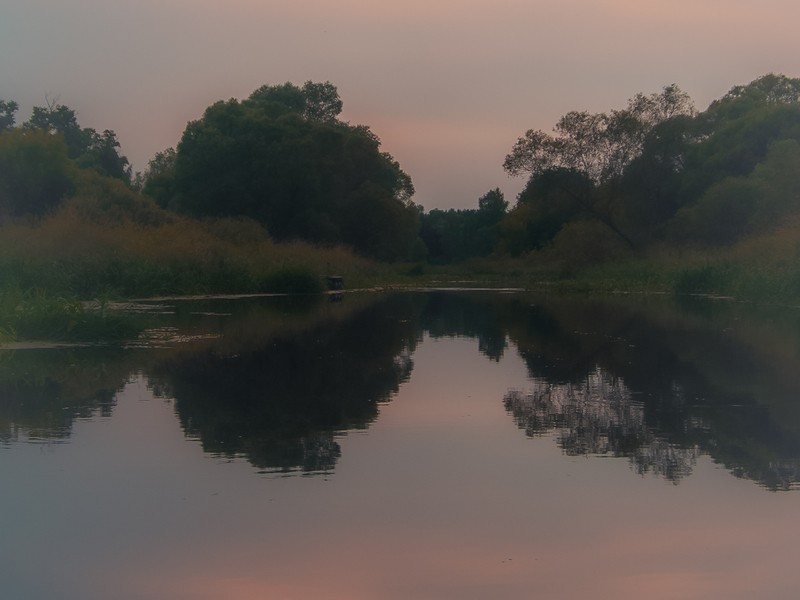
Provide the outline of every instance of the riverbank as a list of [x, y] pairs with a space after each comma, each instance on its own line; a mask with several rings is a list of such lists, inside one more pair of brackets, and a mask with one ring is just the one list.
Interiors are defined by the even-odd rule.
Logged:
[[571, 257], [545, 250], [519, 257], [492, 257], [439, 266], [425, 263], [381, 263], [365, 259], [342, 247], [321, 247], [302, 242], [275, 243], [257, 223], [246, 219], [199, 220], [176, 217], [148, 203], [128, 207], [119, 215], [84, 200], [67, 204], [62, 210], [36, 223], [7, 224], [0, 228], [0, 341], [39, 339], [79, 341], [127, 337], [138, 328], [137, 317], [112, 308], [112, 302], [131, 298], [231, 294], [322, 294], [327, 275], [342, 276], [346, 288], [461, 287], [517, 288], [562, 293], [640, 293], [728, 297], [739, 301], [800, 306], [800, 225], [792, 222], [769, 234], [750, 238], [731, 247], [712, 250], [663, 248], [611, 262], [594, 264], [591, 256]]

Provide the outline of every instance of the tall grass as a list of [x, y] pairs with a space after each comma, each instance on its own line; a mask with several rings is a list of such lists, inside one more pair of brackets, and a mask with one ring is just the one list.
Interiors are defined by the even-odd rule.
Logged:
[[84, 173], [75, 196], [67, 200], [57, 212], [35, 222], [6, 223], [0, 226], [0, 341], [33, 337], [91, 339], [103, 330], [112, 337], [124, 328], [108, 310], [93, 310], [84, 301], [100, 298], [113, 299], [176, 295], [271, 293], [320, 293], [324, 288], [324, 276], [332, 274], [341, 275], [349, 288], [391, 279], [392, 269], [359, 257], [343, 247], [322, 248], [301, 242], [275, 244], [260, 225], [248, 219], [197, 220], [178, 216], [158, 208], [153, 202], [113, 180]]
[[662, 248], [651, 251], [646, 255], [624, 261], [596, 266], [574, 274], [574, 280], [594, 289], [629, 291], [656, 291], [684, 295], [698, 294], [724, 296], [743, 301], [766, 303], [800, 304], [800, 222], [788, 222], [776, 230], [746, 239], [732, 246], [713, 248]]
[[80, 299], [95, 298], [98, 294], [114, 297], [138, 297], [155, 295], [270, 292], [311, 293], [322, 291], [324, 276], [333, 270], [350, 280], [369, 279], [371, 273], [381, 269], [342, 248], [319, 248], [300, 242], [276, 245], [258, 224], [245, 220], [199, 221], [172, 217], [159, 223], [143, 225], [129, 220], [99, 222], [87, 219], [77, 211], [69, 208], [35, 225], [8, 225], [0, 229], [0, 289], [46, 289], [52, 293], [72, 295]]
[[35, 339], [39, 340], [104, 341], [131, 338], [140, 332], [142, 328], [135, 316], [111, 310], [105, 300], [89, 304], [80, 302], [74, 299], [50, 294], [42, 289], [31, 290], [5, 289], [0, 292], [0, 344], [23, 340]]
[[575, 265], [572, 252], [565, 256], [552, 247], [517, 258], [499, 256], [473, 260], [457, 265], [425, 269], [428, 276], [471, 279], [488, 283], [567, 292], [615, 293], [662, 293], [680, 296], [691, 295], [724, 296], [751, 302], [800, 305], [800, 219], [786, 222], [778, 229], [748, 238], [732, 246], [714, 248], [662, 246], [597, 264]]

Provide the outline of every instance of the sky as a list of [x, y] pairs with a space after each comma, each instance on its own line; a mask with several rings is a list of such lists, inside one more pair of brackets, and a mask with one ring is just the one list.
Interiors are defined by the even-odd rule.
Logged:
[[414, 201], [429, 210], [433, 208], [476, 208], [479, 197], [498, 186], [512, 205], [525, 179], [508, 177], [501, 165], [516, 140], [529, 129], [550, 130], [561, 115], [574, 109], [601, 112], [623, 107], [636, 92], [653, 93], [674, 82], [690, 95], [701, 110], [732, 87], [771, 72], [800, 77], [800, 3], [795, 0], [442, 0], [215, 0], [4, 0], [0, 6], [0, 99], [19, 102], [18, 123], [27, 119], [32, 108], [54, 100], [76, 110], [80, 126], [114, 130], [135, 171], [144, 170], [155, 153], [176, 145], [188, 121], [200, 118], [205, 108], [217, 100], [246, 97], [260, 85], [331, 81], [344, 101], [343, 120], [369, 126], [413, 180], [417, 191]]

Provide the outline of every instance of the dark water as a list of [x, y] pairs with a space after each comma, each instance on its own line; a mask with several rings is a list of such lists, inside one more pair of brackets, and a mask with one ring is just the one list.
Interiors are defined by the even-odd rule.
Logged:
[[698, 299], [676, 302], [662, 298], [569, 299], [517, 293], [429, 292], [396, 294], [347, 294], [339, 301], [275, 298], [148, 303], [144, 308], [153, 327], [145, 338], [119, 347], [0, 350], [0, 597], [21, 600], [318, 599], [703, 598], [797, 598], [795, 567], [800, 553], [800, 310], [752, 307]]

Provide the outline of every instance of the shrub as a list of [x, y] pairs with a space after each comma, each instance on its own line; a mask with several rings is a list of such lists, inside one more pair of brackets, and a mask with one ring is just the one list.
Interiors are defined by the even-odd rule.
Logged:
[[559, 232], [554, 239], [549, 253], [554, 259], [562, 261], [565, 268], [570, 269], [580, 268], [623, 258], [630, 252], [620, 238], [605, 225], [598, 221], [587, 221], [568, 222]]

